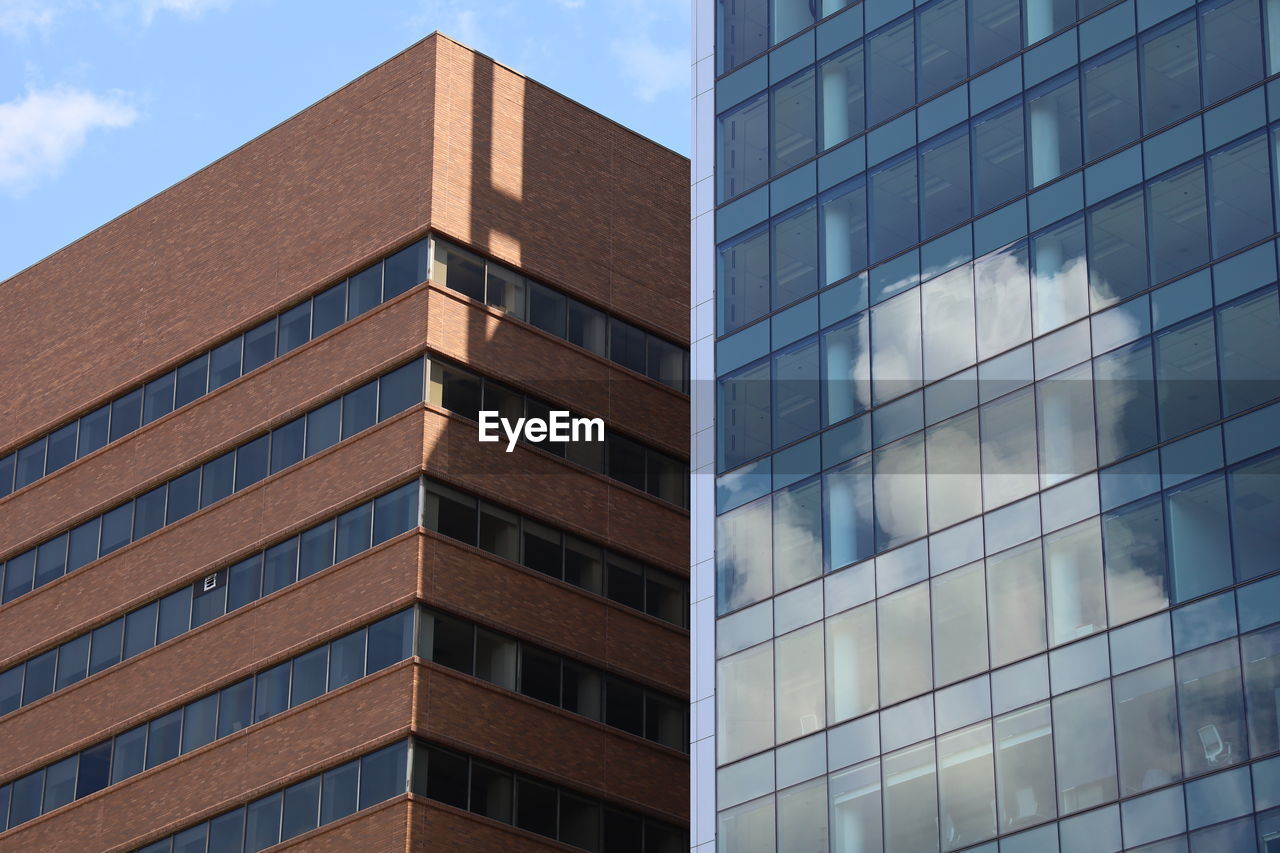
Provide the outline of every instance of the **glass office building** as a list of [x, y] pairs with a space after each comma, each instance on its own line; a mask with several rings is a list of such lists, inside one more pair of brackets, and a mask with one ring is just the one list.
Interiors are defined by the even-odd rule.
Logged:
[[693, 849], [731, 853], [1058, 853], [1280, 851], [1280, 306], [1276, 289], [1280, 167], [1280, 3], [1275, 0], [697, 0], [694, 13], [693, 332]]

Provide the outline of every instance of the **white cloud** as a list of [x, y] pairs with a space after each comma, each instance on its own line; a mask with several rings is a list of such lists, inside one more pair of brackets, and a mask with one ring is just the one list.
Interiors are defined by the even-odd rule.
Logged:
[[620, 62], [623, 73], [632, 81], [634, 94], [643, 101], [652, 102], [665, 92], [687, 86], [689, 82], [689, 56], [688, 47], [684, 45], [669, 48], [658, 45], [650, 35], [645, 34], [614, 40], [611, 44], [611, 51]]
[[136, 121], [138, 113], [119, 93], [103, 96], [87, 91], [67, 88], [31, 90], [25, 96], [0, 104], [0, 186], [16, 194], [22, 194], [31, 189], [39, 179], [58, 174], [72, 156], [83, 147], [90, 131], [100, 128], [126, 127]]
[[0, 31], [19, 38], [24, 37], [32, 30], [47, 32], [55, 16], [53, 4], [39, 0], [0, 0]]

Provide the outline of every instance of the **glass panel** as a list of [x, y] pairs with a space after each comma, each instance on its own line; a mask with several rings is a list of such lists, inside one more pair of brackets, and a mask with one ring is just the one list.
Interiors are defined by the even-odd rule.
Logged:
[[387, 301], [408, 290], [419, 283], [427, 280], [427, 241], [423, 239], [388, 257], [384, 263], [384, 287], [383, 300]]
[[[776, 850], [775, 837], [775, 816], [774, 797], [772, 795], [723, 811], [718, 815], [717, 840], [719, 853], [772, 853]], [[614, 849], [609, 845], [610, 833], [606, 822], [606, 850]], [[620, 837], [626, 836], [619, 832]]]
[[819, 344], [816, 338], [773, 355], [773, 443], [776, 448], [816, 431], [820, 426]]
[[320, 820], [322, 825], [339, 819], [355, 812], [358, 804], [358, 790], [359, 762], [353, 761], [326, 772], [322, 778], [322, 790]]
[[533, 281], [528, 281], [529, 301], [529, 323], [558, 337], [564, 337], [566, 320], [566, 296], [543, 286]]
[[1024, 192], [1026, 188], [1026, 164], [1022, 104], [1018, 102], [1008, 106], [1000, 107], [974, 120], [972, 130], [974, 212], [980, 214]]
[[1113, 731], [1111, 690], [1107, 681], [1056, 697], [1053, 701], [1053, 725], [1059, 814], [1067, 814], [1113, 800], [1117, 797], [1116, 747]]
[[1271, 180], [1266, 139], [1262, 134], [1210, 155], [1209, 162], [1212, 197], [1213, 255], [1220, 256], [1244, 247], [1272, 233], [1272, 215]]
[[282, 793], [276, 793], [250, 803], [247, 807], [245, 838], [245, 853], [256, 853], [279, 842], [280, 838], [280, 829]]
[[1087, 268], [1085, 258], [1085, 240], [1083, 219], [1076, 219], [1041, 234], [1032, 240], [1032, 301], [1036, 333], [1040, 334], [1060, 327], [1087, 314], [1089, 309]]
[[774, 739], [773, 702], [760, 700], [774, 693], [773, 643], [765, 643], [756, 647], [721, 660], [717, 664], [717, 741], [718, 763], [722, 764], [772, 746]]
[[717, 600], [719, 612], [724, 613], [763, 599], [772, 594], [771, 537], [771, 513], [770, 498], [766, 497], [720, 516], [717, 520]]
[[[171, 412], [173, 407], [176, 372], [170, 372], [148, 383], [144, 388], [144, 397], [142, 423], [147, 424]], [[79, 455], [84, 455], [83, 451]]]
[[974, 364], [976, 337], [972, 268], [966, 264], [923, 284], [920, 290], [922, 304], [924, 379], [931, 382]]
[[1280, 334], [1280, 308], [1275, 291], [1270, 291], [1219, 310], [1218, 342], [1224, 408], [1227, 414], [1233, 414], [1270, 399], [1280, 393], [1280, 365], [1271, 355], [1274, 342]]
[[[812, 157], [815, 153], [816, 133], [816, 100], [813, 71], [809, 70], [793, 79], [774, 88], [771, 94], [772, 104], [772, 170], [774, 174], [784, 171]], [[795, 0], [774, 0], [775, 4], [790, 2], [794, 4]]]
[[1175, 701], [1173, 663], [1164, 661], [1139, 670], [1115, 677], [1113, 681], [1115, 731], [1119, 762], [1120, 792], [1123, 797], [1166, 785], [1181, 778], [1177, 710]]
[[862, 44], [858, 43], [844, 52], [820, 64], [822, 109], [820, 115], [823, 149], [829, 148], [862, 131], [865, 126], [865, 93]]
[[1085, 160], [1092, 161], [1137, 138], [1139, 134], [1139, 108], [1137, 58], [1135, 48], [1130, 44], [1091, 62], [1083, 67], [1085, 126]]
[[1038, 485], [1036, 454], [1035, 401], [1031, 388], [1012, 393], [980, 409], [980, 431], [982, 442], [982, 472], [984, 506], [989, 509], [1003, 505], [1035, 491]]
[[777, 796], [777, 829], [778, 849], [785, 851], [826, 851], [828, 836], [827, 786], [825, 777], [820, 777], [780, 792]]
[[821, 199], [821, 228], [823, 275], [823, 283], [830, 284], [838, 281], [865, 267], [868, 261], [867, 239], [866, 188], [863, 179], [847, 183]]
[[484, 260], [475, 255], [437, 238], [434, 242], [434, 255], [431, 274], [431, 279], [436, 282], [476, 300], [482, 300], [484, 295]]
[[1053, 762], [1053, 743], [1049, 704], [1045, 702], [999, 717], [995, 721], [996, 760], [999, 822], [1002, 829], [1008, 831], [1054, 818], [1057, 814]]
[[312, 300], [312, 337], [318, 337], [345, 322], [346, 290], [347, 285], [344, 281], [316, 295]]
[[254, 722], [258, 722], [281, 713], [289, 707], [289, 690], [292, 665], [288, 661], [256, 675], [255, 704]]
[[717, 11], [717, 41], [721, 72], [732, 69], [765, 50], [768, 45], [768, 0], [719, 0], [716, 5]]
[[333, 641], [330, 646], [328, 682], [328, 690], [335, 690], [363, 676], [365, 660], [365, 631], [360, 631]]
[[147, 769], [177, 757], [180, 751], [180, 736], [182, 720], [182, 710], [177, 710], [150, 722], [147, 741], [146, 760]]
[[373, 381], [346, 394], [342, 397], [342, 413], [341, 436], [344, 439], [363, 431], [377, 422], [378, 398], [378, 383]]
[[883, 166], [870, 173], [871, 261], [877, 261], [890, 257], [919, 240], [916, 158], [912, 154], [897, 162]]
[[928, 853], [939, 850], [939, 822], [938, 818], [934, 746], [932, 741], [885, 756], [883, 760], [884, 772], [884, 853]]
[[959, 134], [949, 133], [922, 147], [920, 151], [920, 183], [923, 238], [927, 239], [946, 230], [970, 217], [970, 200], [971, 196], [969, 138], [963, 131]]
[[372, 504], [366, 503], [343, 514], [337, 518], [335, 562], [340, 562], [371, 547]]
[[296, 657], [292, 662], [292, 668], [290, 706], [296, 706], [319, 696], [326, 692], [327, 686], [328, 646], [326, 645]]
[[1194, 20], [1187, 20], [1157, 35], [1145, 38], [1141, 44], [1143, 93], [1142, 97], [1144, 131], [1149, 132], [1182, 118], [1200, 107], [1200, 88], [1196, 26]]
[[1157, 496], [1130, 505], [1105, 515], [1103, 519], [1103, 531], [1108, 603], [1112, 625], [1121, 624], [1167, 607], [1169, 600], [1165, 544], [1163, 504]]
[[922, 380], [922, 353], [920, 311], [920, 291], [913, 289], [871, 308], [871, 355], [873, 400], [877, 405], [900, 396], [920, 387]]
[[382, 280], [383, 266], [380, 262], [351, 277], [348, 281], [348, 304], [347, 317], [351, 319], [377, 306], [381, 301]]
[[521, 319], [525, 317], [525, 279], [514, 271], [490, 262], [487, 267], [485, 300], [487, 304]]
[[975, 73], [993, 65], [1016, 52], [1022, 47], [1022, 34], [1020, 0], [969, 0], [969, 30], [971, 71]]
[[1148, 184], [1148, 218], [1150, 229], [1152, 273], [1154, 281], [1161, 282], [1206, 262], [1209, 257], [1209, 241], [1203, 165], [1198, 163], [1192, 167]]
[[984, 566], [979, 562], [937, 577], [932, 582], [933, 646], [935, 681], [939, 685], [951, 683], [986, 670], [988, 666], [986, 629], [987, 621]]
[[846, 419], [870, 406], [870, 372], [868, 315], [864, 313], [824, 333], [821, 340], [825, 424], [829, 425]]
[[1248, 711], [1248, 726], [1251, 754], [1264, 755], [1280, 749], [1280, 678], [1280, 626], [1241, 638]]
[[139, 773], [145, 768], [145, 755], [147, 732], [147, 725], [142, 725], [116, 736], [114, 740], [111, 773], [112, 784], [116, 783]]
[[1044, 552], [1050, 639], [1051, 645], [1056, 645], [1103, 630], [1107, 627], [1102, 577], [1102, 557], [1099, 522], [1096, 518], [1044, 537]]
[[1179, 656], [1176, 661], [1178, 684], [1178, 705], [1180, 709], [1183, 759], [1187, 775], [1199, 774], [1247, 760], [1249, 752], [1244, 730], [1244, 708], [1239, 651], [1235, 639]]
[[898, 24], [880, 31], [867, 40], [867, 77], [868, 125], [875, 125], [911, 106], [915, 99], [914, 21], [908, 18]]
[[938, 738], [938, 778], [941, 809], [942, 849], [949, 851], [993, 837], [996, 832], [996, 801], [991, 722], [986, 722]]
[[1098, 456], [1100, 463], [1105, 464], [1155, 444], [1157, 440], [1156, 415], [1156, 398], [1151, 344], [1144, 340], [1137, 344], [1101, 356], [1094, 361], [1094, 390], [1096, 402]]
[[978, 358], [982, 360], [1031, 339], [1031, 307], [1028, 246], [1024, 243], [983, 258], [974, 264], [977, 323]]
[[274, 359], [276, 352], [276, 318], [272, 318], [244, 334], [243, 358], [242, 371], [246, 374]]
[[770, 282], [769, 233], [767, 228], [745, 235], [718, 248], [717, 300], [720, 310], [720, 326], [724, 334], [743, 326], [769, 311]]
[[918, 585], [882, 598], [877, 603], [879, 630], [879, 668], [881, 705], [888, 705], [927, 691], [933, 686], [930, 635], [930, 608], [928, 583]]
[[775, 647], [776, 742], [782, 743], [820, 730], [826, 726], [825, 708], [823, 653], [823, 628], [819, 623], [776, 639]]
[[1276, 569], [1280, 547], [1275, 521], [1280, 515], [1280, 456], [1272, 456], [1236, 469], [1229, 474], [1232, 540], [1235, 551], [1237, 581], [1261, 576]]
[[301, 417], [272, 431], [270, 438], [270, 471], [274, 473], [299, 462], [304, 457], [305, 417]]
[[218, 737], [224, 737], [249, 725], [252, 721], [253, 693], [254, 679], [247, 678], [242, 681], [221, 690], [219, 694]]
[[988, 581], [987, 587], [992, 666], [999, 666], [1044, 650], [1046, 643], [1046, 626], [1044, 610], [1044, 585], [1039, 542], [1031, 542], [987, 559]]
[[963, 79], [967, 73], [967, 60], [964, 0], [944, 0], [926, 8], [919, 13], [918, 29], [919, 39], [919, 86], [918, 99], [922, 100], [947, 88]]
[[928, 428], [925, 440], [927, 464], [927, 492], [929, 523], [930, 531], [938, 530], [981, 512], [982, 507], [978, 426], [979, 417], [975, 410]]
[[918, 433], [878, 449], [874, 456], [874, 494], [876, 517], [876, 551], [884, 551], [922, 536], [927, 532], [927, 522], [924, 441], [923, 434]]
[[1031, 151], [1031, 184], [1038, 186], [1080, 166], [1082, 161], [1080, 86], [1073, 71], [1068, 78], [1049, 84], [1029, 97], [1027, 103], [1029, 144]]
[[1202, 49], [1204, 61], [1205, 103], [1213, 103], [1264, 77], [1261, 34], [1263, 30], [1261, 11], [1257, 0], [1220, 0], [1202, 7], [1201, 28]]
[[809, 206], [802, 210], [775, 221], [772, 227], [773, 241], [772, 257], [773, 295], [773, 304], [776, 309], [814, 291], [818, 286], [817, 225], [817, 207]]
[[183, 717], [181, 750], [184, 754], [211, 742], [215, 739], [218, 704], [218, 695], [214, 694], [190, 703], [183, 708]]
[[814, 481], [776, 493], [773, 500], [773, 564], [775, 593], [783, 591], [822, 575], [822, 540], [821, 481]]
[[[871, 456], [868, 454], [823, 474], [824, 490], [824, 536], [828, 570], [833, 570], [871, 556], [873, 552], [873, 520]], [[722, 541], [734, 541], [727, 537], [722, 537]]]
[[321, 786], [321, 778], [317, 776], [285, 789], [283, 793], [284, 799], [281, 839], [288, 839], [318, 827]]
[[1223, 478], [1219, 475], [1199, 484], [1167, 493], [1165, 509], [1167, 516], [1169, 555], [1172, 568], [1174, 599], [1182, 602], [1232, 583], [1230, 542], [1227, 520], [1226, 498]]

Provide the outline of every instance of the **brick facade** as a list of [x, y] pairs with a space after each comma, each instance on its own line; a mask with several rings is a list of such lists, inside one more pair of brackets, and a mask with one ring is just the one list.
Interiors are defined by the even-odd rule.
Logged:
[[[1, 456], [231, 337], [430, 231], [447, 236], [673, 341], [687, 343], [687, 161], [444, 36], [432, 36], [205, 169], [0, 285]], [[688, 692], [688, 632], [420, 527], [0, 718], [0, 785], [417, 601], [679, 697]], [[412, 733], [678, 826], [687, 823], [687, 760], [681, 753], [420, 659], [393, 666], [0, 834], [0, 851], [130, 850]], [[524, 444], [512, 453], [476, 442], [473, 423], [424, 403], [0, 607], [0, 672], [423, 473], [687, 578], [688, 512]], [[604, 417], [611, 429], [687, 459], [688, 398], [430, 281], [0, 501], [0, 559], [11, 557], [416, 356], [438, 354], [580, 414]], [[404, 795], [281, 844], [281, 850], [570, 850], [566, 845], [413, 795]]]

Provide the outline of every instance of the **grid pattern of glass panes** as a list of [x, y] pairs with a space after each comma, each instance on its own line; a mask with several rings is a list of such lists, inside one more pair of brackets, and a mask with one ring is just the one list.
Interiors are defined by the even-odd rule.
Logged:
[[1276, 242], [1280, 80], [1280, 3], [1264, 0], [1163, 3], [1056, 0], [869, 0], [855, 5], [717, 1], [716, 148], [716, 454], [715, 535], [717, 842], [719, 851], [1112, 853], [1121, 850], [1247, 850], [1280, 840], [1280, 540], [1280, 301]]

